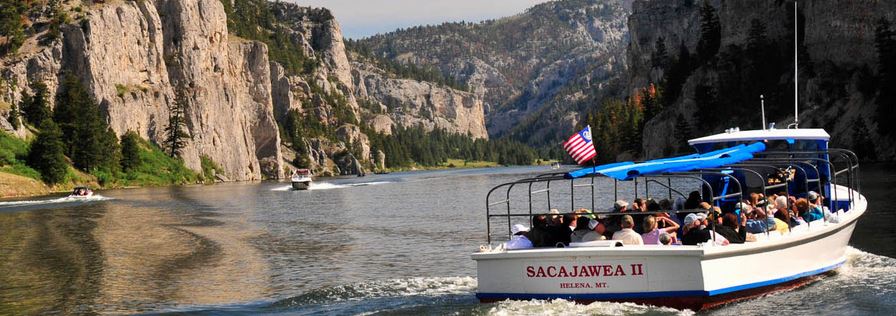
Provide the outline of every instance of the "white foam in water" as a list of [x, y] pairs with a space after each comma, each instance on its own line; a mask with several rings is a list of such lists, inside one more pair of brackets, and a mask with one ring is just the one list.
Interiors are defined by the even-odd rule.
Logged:
[[539, 300], [517, 301], [508, 300], [496, 303], [497, 305], [489, 310], [488, 314], [501, 316], [508, 315], [620, 315], [643, 314], [684, 315], [693, 315], [694, 312], [687, 310], [679, 310], [671, 308], [659, 307], [629, 303], [597, 302], [585, 305], [561, 299], [555, 300]]
[[850, 247], [846, 251], [847, 262], [838, 270], [838, 279], [843, 278], [844, 283], [855, 284], [859, 284], [872, 289], [879, 294], [896, 292], [896, 288], [892, 287], [896, 282], [896, 259], [866, 252]]
[[68, 197], [68, 196], [59, 198], [43, 200], [30, 200], [20, 201], [0, 202], [0, 207], [6, 207], [27, 206], [36, 205], [51, 204], [68, 203], [91, 202], [110, 200], [113, 198], [101, 196], [103, 195], [94, 195], [87, 197]]

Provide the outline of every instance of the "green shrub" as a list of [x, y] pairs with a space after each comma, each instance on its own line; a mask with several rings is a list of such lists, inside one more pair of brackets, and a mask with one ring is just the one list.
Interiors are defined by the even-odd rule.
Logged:
[[214, 182], [215, 180], [215, 176], [218, 172], [222, 170], [220, 166], [219, 166], [209, 157], [205, 155], [201, 155], [200, 159], [202, 171], [202, 180], [207, 183]]

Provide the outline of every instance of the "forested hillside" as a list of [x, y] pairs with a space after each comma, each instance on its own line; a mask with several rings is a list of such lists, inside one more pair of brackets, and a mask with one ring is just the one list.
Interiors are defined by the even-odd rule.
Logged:
[[506, 136], [534, 145], [554, 149], [559, 148], [558, 143], [582, 121], [582, 114], [595, 107], [593, 100], [605, 97], [619, 97], [625, 93], [624, 72], [624, 52], [627, 39], [626, 22], [630, 1], [607, 1], [573, 0], [551, 2], [538, 5], [518, 15], [479, 23], [462, 22], [413, 27], [367, 38], [352, 43], [351, 48], [392, 62], [426, 69], [434, 68], [486, 100], [488, 133], [496, 138]]

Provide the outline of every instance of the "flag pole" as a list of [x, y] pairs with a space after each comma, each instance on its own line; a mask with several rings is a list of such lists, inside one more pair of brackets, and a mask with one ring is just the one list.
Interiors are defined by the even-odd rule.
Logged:
[[593, 147], [595, 151], [595, 155], [592, 158], [592, 165], [591, 188], [591, 209], [592, 213], [596, 213], [597, 211], [595, 208], [595, 198], [594, 194], [595, 192], [595, 188], [596, 166], [596, 148], [595, 139], [593, 134], [593, 130], [590, 127], [590, 125], [587, 125], [591, 138], [591, 142]]

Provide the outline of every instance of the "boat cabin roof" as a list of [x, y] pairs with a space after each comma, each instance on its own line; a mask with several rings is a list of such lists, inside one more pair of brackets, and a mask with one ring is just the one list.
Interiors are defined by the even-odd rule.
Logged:
[[830, 135], [823, 129], [778, 129], [756, 130], [747, 130], [741, 131], [736, 129], [721, 133], [689, 140], [688, 143], [692, 145], [712, 143], [738, 142], [770, 140], [822, 140], [826, 141], [830, 139]]

